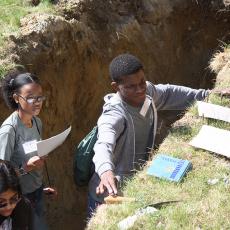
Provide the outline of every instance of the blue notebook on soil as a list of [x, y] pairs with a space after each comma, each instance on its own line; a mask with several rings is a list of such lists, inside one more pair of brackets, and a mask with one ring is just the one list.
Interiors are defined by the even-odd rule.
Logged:
[[147, 170], [147, 174], [150, 175], [157, 176], [155, 177], [163, 178], [167, 179], [171, 181], [180, 182], [181, 180], [190, 169], [191, 171], [192, 166], [191, 162], [173, 157], [163, 154], [158, 154], [153, 160], [151, 164]]

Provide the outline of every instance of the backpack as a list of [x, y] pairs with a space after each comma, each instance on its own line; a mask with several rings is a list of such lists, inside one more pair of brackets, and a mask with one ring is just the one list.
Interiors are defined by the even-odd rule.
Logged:
[[95, 170], [94, 164], [92, 160], [92, 159], [94, 155], [95, 154], [93, 149], [95, 144], [97, 140], [97, 137], [98, 129], [96, 125], [81, 141], [75, 149], [74, 154], [74, 162], [73, 166], [74, 174], [74, 180], [77, 186], [87, 186], [89, 182], [89, 181], [93, 174]]

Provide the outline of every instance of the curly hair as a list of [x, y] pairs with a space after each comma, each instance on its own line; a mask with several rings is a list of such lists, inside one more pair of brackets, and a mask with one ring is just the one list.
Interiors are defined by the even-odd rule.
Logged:
[[119, 82], [121, 79], [121, 77], [130, 75], [135, 73], [144, 68], [140, 60], [136, 57], [130, 54], [126, 53], [119, 55], [112, 60], [109, 66], [110, 78], [111, 76], [112, 81]]
[[18, 108], [18, 104], [15, 101], [13, 97], [14, 93], [20, 93], [20, 91], [21, 87], [27, 84], [34, 83], [40, 84], [39, 78], [35, 75], [31, 73], [21, 73], [18, 71], [13, 71], [11, 72], [10, 72], [2, 79], [1, 84], [1, 89], [4, 100], [7, 106], [12, 109], [15, 110]]

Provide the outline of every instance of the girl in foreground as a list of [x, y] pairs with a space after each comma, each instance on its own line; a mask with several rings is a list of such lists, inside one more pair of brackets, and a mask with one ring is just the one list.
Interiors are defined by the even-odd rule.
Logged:
[[21, 192], [20, 186], [19, 184], [19, 180], [13, 167], [9, 162], [4, 161], [0, 161], [0, 230], [30, 230], [34, 229], [33, 226], [33, 217], [34, 217], [32, 208], [29, 201], [23, 198]]

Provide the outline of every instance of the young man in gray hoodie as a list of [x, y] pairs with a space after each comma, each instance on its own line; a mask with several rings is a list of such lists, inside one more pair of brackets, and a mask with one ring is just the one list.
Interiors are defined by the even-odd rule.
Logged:
[[203, 100], [207, 95], [209, 91], [202, 89], [197, 90], [186, 87], [166, 84], [154, 85], [146, 80], [142, 64], [138, 58], [130, 54], [121, 54], [113, 59], [109, 66], [110, 74], [112, 81], [111, 86], [117, 92], [114, 94], [105, 95], [105, 103], [103, 107], [103, 111], [98, 121], [98, 139], [94, 147], [95, 154], [93, 160], [95, 167], [95, 172], [89, 183], [89, 204], [88, 209], [89, 215], [95, 209], [98, 204], [103, 203], [104, 196], [117, 194], [116, 177], [121, 181], [128, 178], [148, 160], [150, 150], [154, 145], [154, 141], [156, 133], [157, 121], [157, 111], [164, 110], [184, 110], [190, 106], [195, 100]]

